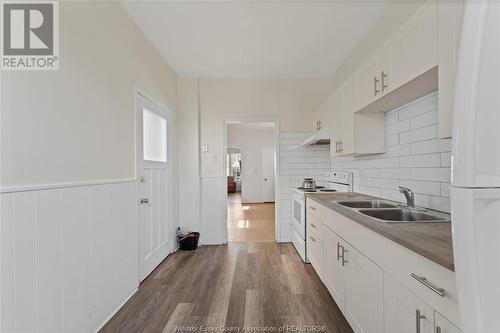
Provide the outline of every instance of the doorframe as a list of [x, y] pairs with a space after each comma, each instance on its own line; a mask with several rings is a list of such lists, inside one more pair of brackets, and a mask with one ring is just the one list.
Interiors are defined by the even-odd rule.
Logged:
[[[171, 156], [172, 148], [172, 113], [164, 104], [159, 102], [138, 85], [134, 82], [133, 87], [134, 129], [135, 179], [137, 186], [136, 191], [137, 213], [136, 217], [137, 223], [136, 230], [137, 228], [138, 254], [138, 278], [139, 284], [143, 281], [142, 276], [141, 240], [141, 215], [139, 197], [140, 199], [140, 179], [139, 168], [141, 164], [138, 160], [143, 157], [138, 153], [143, 150], [139, 148], [139, 144], [142, 144], [142, 138], [139, 138], [139, 125], [142, 125], [142, 120], [139, 119], [139, 109], [140, 103], [139, 96], [140, 96], [156, 106], [166, 117], [167, 123], [167, 183], [171, 185], [173, 181], [172, 172], [172, 154]], [[166, 188], [167, 198], [167, 207], [172, 207], [170, 191]], [[173, 247], [173, 244], [169, 244], [168, 252], [165, 258], [167, 257]], [[167, 219], [169, 216], [171, 212], [167, 211]], [[172, 230], [169, 230], [168, 235], [171, 235]], [[150, 162], [153, 166], [156, 162]]]
[[[274, 175], [275, 179], [275, 242], [281, 242], [280, 231], [280, 208], [281, 204], [280, 191], [280, 147], [279, 116], [247, 117], [243, 116], [241, 117], [223, 117], [221, 124], [221, 135], [222, 141], [221, 152], [223, 152], [222, 165], [222, 175], [226, 181], [227, 163], [227, 129], [229, 124], [261, 123], [263, 122], [274, 123], [275, 162], [275, 171]], [[226, 244], [228, 242], [227, 213], [227, 208], [225, 205], [224, 209], [224, 239]], [[224, 186], [223, 197], [226, 206], [228, 197], [227, 190], [227, 186]]]

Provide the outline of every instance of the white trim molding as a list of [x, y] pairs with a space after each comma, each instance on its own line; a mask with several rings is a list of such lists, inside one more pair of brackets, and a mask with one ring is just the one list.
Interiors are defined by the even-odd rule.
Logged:
[[17, 186], [9, 186], [0, 188], [0, 194], [33, 191], [56, 189], [75, 187], [105, 185], [137, 182], [137, 178], [119, 178], [117, 179], [109, 179], [97, 180], [81, 181], [69, 182], [57, 183], [37, 184]]

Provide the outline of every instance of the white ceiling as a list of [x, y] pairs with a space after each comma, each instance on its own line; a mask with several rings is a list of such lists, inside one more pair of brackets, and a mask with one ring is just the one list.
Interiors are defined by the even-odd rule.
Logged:
[[170, 1], [122, 1], [123, 6], [176, 73], [180, 75], [216, 78], [226, 77], [237, 78], [266, 78], [315, 77], [331, 75], [342, 62], [356, 43], [380, 17], [387, 4], [384, 0], [366, 1]]

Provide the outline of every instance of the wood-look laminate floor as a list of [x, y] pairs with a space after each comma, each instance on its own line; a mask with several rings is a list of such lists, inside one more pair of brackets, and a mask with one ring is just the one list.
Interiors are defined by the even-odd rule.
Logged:
[[228, 208], [228, 219], [227, 223], [228, 229], [228, 237], [229, 241], [273, 241], [275, 238], [275, 203], [244, 204], [241, 200], [241, 193], [230, 193], [228, 196], [227, 210]]
[[100, 332], [162, 332], [166, 333], [187, 331], [198, 332], [205, 328], [216, 327], [222, 328], [275, 327], [277, 332], [280, 327], [291, 325], [318, 325], [324, 328], [323, 332], [353, 332], [327, 290], [309, 264], [303, 264], [291, 243], [279, 244], [272, 242], [249, 242], [215, 246], [203, 246], [192, 252], [177, 252], [166, 259], [141, 285], [138, 291], [129, 301], [105, 326]]

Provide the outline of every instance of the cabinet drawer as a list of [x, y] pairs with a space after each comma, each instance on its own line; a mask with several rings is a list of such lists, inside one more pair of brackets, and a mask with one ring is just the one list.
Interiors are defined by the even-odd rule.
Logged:
[[317, 238], [321, 240], [322, 241], [324, 241], [323, 236], [323, 230], [324, 226], [322, 221], [314, 216], [315, 215], [309, 215], [306, 221], [307, 225], [307, 235], [312, 234]]
[[306, 245], [307, 249], [307, 256], [311, 264], [322, 281], [323, 279], [323, 242], [313, 233], [307, 235]]
[[307, 198], [306, 201], [306, 210], [307, 216], [311, 215], [322, 221], [324, 220], [324, 208], [322, 205], [311, 199]]

